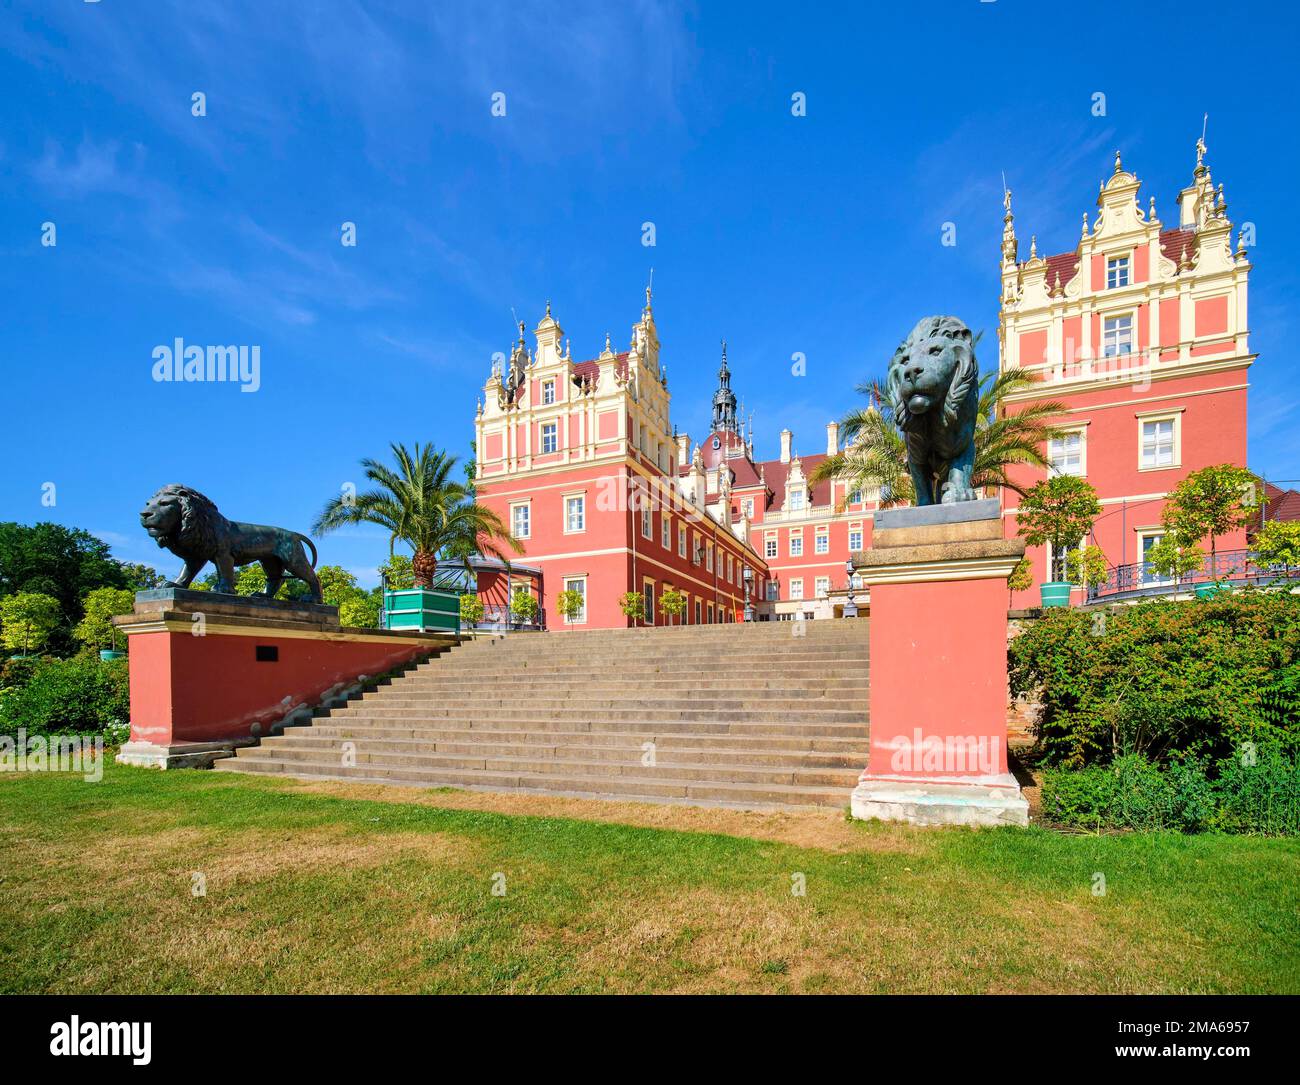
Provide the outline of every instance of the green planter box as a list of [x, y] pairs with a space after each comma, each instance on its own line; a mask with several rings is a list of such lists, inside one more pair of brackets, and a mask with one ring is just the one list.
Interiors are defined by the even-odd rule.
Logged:
[[127, 652], [123, 651], [108, 649], [110, 650], [99, 650], [99, 656], [102, 661], [111, 661], [126, 658]]
[[458, 633], [460, 629], [459, 593], [429, 589], [404, 589], [384, 592], [384, 628], [425, 632], [449, 632]]
[[1197, 585], [1194, 589], [1195, 597], [1199, 599], [1207, 598], [1211, 598], [1222, 592], [1230, 591], [1226, 586], [1214, 583]]
[[1068, 582], [1043, 582], [1040, 586], [1042, 608], [1069, 606], [1071, 593], [1074, 585]]

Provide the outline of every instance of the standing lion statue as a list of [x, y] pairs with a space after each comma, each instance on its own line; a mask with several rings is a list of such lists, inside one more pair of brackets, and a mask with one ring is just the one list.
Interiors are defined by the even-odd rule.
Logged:
[[975, 455], [974, 443], [979, 401], [979, 378], [970, 329], [957, 317], [931, 316], [920, 320], [893, 356], [886, 379], [887, 397], [906, 445], [908, 469], [915, 489], [917, 506], [974, 501], [980, 494], [971, 486]]
[[[235, 567], [259, 561], [267, 577], [265, 596], [274, 597], [287, 573], [307, 583], [312, 602], [322, 603], [321, 586], [315, 571], [317, 552], [309, 537], [287, 529], [232, 521], [223, 517], [210, 499], [192, 488], [174, 484], [162, 487], [147, 503], [139, 515], [142, 525], [160, 548], [168, 549], [185, 562], [180, 578], [167, 586], [186, 589], [210, 560], [217, 569], [216, 592], [234, 594]], [[303, 544], [311, 549], [311, 561], [307, 559]]]

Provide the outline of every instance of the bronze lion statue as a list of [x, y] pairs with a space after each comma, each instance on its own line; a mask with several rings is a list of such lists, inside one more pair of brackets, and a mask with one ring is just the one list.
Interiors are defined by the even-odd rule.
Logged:
[[979, 376], [970, 329], [959, 319], [948, 316], [931, 316], [920, 320], [892, 357], [886, 380], [887, 398], [906, 445], [908, 468], [915, 489], [917, 506], [974, 501], [979, 495], [971, 484], [975, 453], [974, 444], [979, 398]]
[[[232, 521], [223, 517], [210, 499], [192, 488], [172, 483], [160, 489], [147, 503], [140, 514], [141, 524], [161, 548], [168, 549], [185, 562], [180, 578], [167, 586], [186, 589], [210, 560], [217, 569], [216, 592], [234, 593], [235, 567], [259, 561], [268, 579], [264, 595], [273, 598], [287, 573], [307, 583], [312, 602], [322, 603], [321, 587], [314, 569], [318, 553], [309, 537], [287, 529]], [[311, 561], [307, 559], [303, 544], [311, 549]]]

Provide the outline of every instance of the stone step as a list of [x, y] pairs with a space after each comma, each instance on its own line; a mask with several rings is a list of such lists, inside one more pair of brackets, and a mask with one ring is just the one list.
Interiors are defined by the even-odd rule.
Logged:
[[552, 709], [525, 703], [512, 711], [505, 709], [494, 710], [443, 704], [418, 707], [390, 707], [384, 702], [352, 704], [331, 711], [331, 716], [376, 719], [431, 720], [488, 717], [512, 722], [524, 720], [564, 722], [585, 714], [598, 716], [601, 723], [613, 724], [625, 722], [639, 726], [650, 717], [662, 721], [692, 722], [697, 721], [736, 723], [788, 723], [806, 725], [838, 724], [866, 726], [866, 706], [816, 709], [804, 707], [789, 710], [737, 709], [714, 711], [708, 709], [664, 707], [652, 699], [641, 708], [600, 708], [588, 713], [559, 706]]
[[340, 711], [365, 711], [381, 707], [426, 711], [471, 711], [516, 710], [525, 705], [529, 711], [586, 711], [629, 710], [644, 713], [646, 701], [652, 698], [656, 710], [667, 712], [700, 710], [715, 713], [762, 711], [817, 712], [848, 711], [860, 714], [866, 710], [866, 696], [810, 696], [802, 698], [772, 698], [748, 696], [691, 698], [667, 696], [660, 690], [648, 688], [640, 694], [625, 693], [619, 696], [592, 695], [584, 691], [561, 697], [520, 693], [510, 696], [483, 694], [421, 692], [402, 688], [385, 695], [369, 694], [347, 703]]
[[662, 801], [747, 808], [816, 807], [848, 807], [848, 792], [844, 786], [755, 785], [722, 781], [646, 780], [633, 777], [535, 774], [442, 769], [435, 773], [408, 769], [368, 766], [365, 771], [341, 769], [335, 762], [291, 762], [249, 756], [216, 761], [213, 768], [224, 771], [258, 772], [361, 783], [392, 783], [429, 787], [450, 786], [474, 790], [544, 792], [558, 795], [640, 801]]
[[841, 752], [854, 757], [863, 756], [866, 746], [866, 728], [860, 734], [841, 737], [829, 737], [813, 734], [761, 735], [701, 734], [694, 732], [604, 732], [555, 730], [537, 731], [486, 728], [434, 727], [382, 727], [367, 725], [332, 724], [327, 720], [312, 727], [292, 728], [285, 732], [285, 737], [317, 736], [331, 742], [346, 740], [425, 743], [505, 743], [542, 745], [596, 743], [606, 747], [637, 749], [646, 741], [654, 741], [659, 750], [709, 748], [720, 751], [737, 750], [769, 751], [795, 754], [812, 751]]
[[[510, 757], [530, 759], [640, 761], [644, 752], [643, 743], [595, 744], [589, 735], [574, 736], [578, 741], [558, 742], [492, 741], [486, 736], [478, 736], [477, 741], [432, 739], [350, 738], [291, 732], [263, 743], [261, 749], [315, 751], [326, 756], [341, 755], [344, 742], [351, 742], [357, 750], [397, 755], [440, 754], [457, 757], [491, 759]], [[864, 742], [859, 748], [838, 752], [809, 749], [777, 749], [770, 751], [742, 748], [721, 749], [714, 746], [698, 744], [675, 746], [655, 742], [654, 751], [657, 764], [700, 764], [750, 766], [786, 765], [795, 768], [844, 768], [861, 769], [867, 756]]]
[[[447, 719], [459, 724], [472, 723], [474, 729], [491, 730], [572, 731], [602, 734], [612, 732], [640, 734], [669, 733], [755, 735], [782, 735], [804, 730], [811, 735], [830, 738], [866, 736], [868, 727], [865, 717], [855, 722], [821, 721], [806, 724], [785, 717], [770, 721], [720, 719], [684, 720], [655, 718], [633, 719], [612, 719], [539, 718], [514, 716], [503, 718], [475, 718], [470, 722], [454, 716]], [[348, 715], [328, 718], [340, 724], [352, 724], [359, 728], [376, 727], [413, 732], [424, 729], [437, 729], [439, 721], [423, 716], [374, 716]]]

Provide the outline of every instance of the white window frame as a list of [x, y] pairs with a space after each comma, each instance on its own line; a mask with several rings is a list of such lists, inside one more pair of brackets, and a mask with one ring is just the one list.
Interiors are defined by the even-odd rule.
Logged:
[[796, 512], [805, 510], [806, 505], [805, 501], [806, 495], [806, 489], [802, 486], [791, 487], [787, 511]]
[[[1127, 356], [1135, 353], [1134, 335], [1135, 331], [1135, 313], [1129, 312], [1102, 317], [1102, 357], [1106, 358]], [[1127, 340], [1121, 340], [1119, 322], [1127, 322]], [[1121, 342], [1126, 342], [1126, 349], [1120, 350]], [[1113, 350], [1110, 340], [1115, 340]], [[1107, 327], [1114, 324], [1114, 329]]]
[[[531, 538], [531, 500], [517, 501], [510, 504], [510, 529], [513, 538], [522, 540]], [[523, 533], [518, 532], [517, 516], [522, 511], [524, 515], [525, 529]]]
[[829, 595], [831, 578], [828, 576], [820, 576], [815, 578], [814, 589], [814, 594], [817, 599]]
[[641, 529], [642, 537], [647, 540], [653, 540], [653, 515], [652, 510], [648, 507], [642, 507], [640, 511]]
[[[1138, 469], [1143, 472], [1168, 470], [1181, 467], [1181, 424], [1183, 409], [1137, 413], [1138, 461]], [[1154, 425], [1168, 421], [1171, 425], [1171, 463], [1146, 463], [1146, 441], [1145, 432], [1147, 425]]]
[[654, 591], [655, 583], [652, 579], [647, 578], [643, 579], [643, 604], [642, 619], [647, 625], [655, 625], [655, 596]]
[[746, 517], [752, 519], [754, 514], [754, 499], [752, 498], [745, 498], [742, 503], [743, 512]]
[[[848, 533], [848, 543], [850, 552], [861, 551], [864, 535], [861, 525], [855, 527], [851, 526]], [[854, 541], [856, 537], [856, 545]]]
[[[1049, 475], [1061, 475], [1066, 474], [1078, 477], [1085, 477], [1087, 472], [1087, 428], [1085, 424], [1071, 427], [1063, 427], [1060, 437], [1049, 440], [1047, 450], [1048, 469]], [[1059, 442], [1078, 437], [1078, 465], [1076, 469], [1066, 470], [1057, 466], [1053, 447]]]
[[687, 529], [685, 520], [679, 520], [678, 525], [678, 534], [677, 538], [678, 544], [678, 557], [684, 559], [687, 557]]
[[829, 553], [829, 528], [823, 528], [817, 530], [815, 534], [815, 540], [814, 553], [817, 555], [824, 555]]
[[550, 378], [542, 381], [542, 392], [541, 401], [542, 405], [550, 405], [555, 403], [556, 399], [556, 383], [554, 378]]
[[778, 558], [779, 554], [779, 538], [775, 535], [770, 535], [765, 539], [764, 546], [764, 554], [766, 560], [772, 560]]
[[789, 580], [790, 600], [801, 600], [804, 598], [803, 591], [803, 579], [801, 578], [792, 578]]
[[1165, 532], [1163, 528], [1136, 528], [1135, 532], [1137, 540], [1137, 550], [1140, 570], [1138, 579], [1141, 586], [1159, 586], [1173, 583], [1172, 578], [1147, 571], [1147, 565], [1146, 552], [1148, 539], [1153, 546], [1163, 539]]
[[[540, 428], [541, 442], [540, 454], [544, 455], [558, 453], [558, 424], [554, 422], [542, 423]], [[551, 447], [547, 448], [549, 437]]]
[[[574, 534], [585, 533], [586, 528], [585, 513], [585, 492], [576, 494], [567, 494], [563, 496], [563, 534]], [[574, 518], [572, 514], [575, 502], [578, 512], [578, 526], [573, 527]]]
[[[1131, 254], [1128, 253], [1107, 257], [1106, 262], [1106, 289], [1118, 289], [1132, 285], [1132, 263]], [[1122, 277], [1123, 281], [1117, 281]]]
[[789, 536], [788, 543], [788, 555], [791, 557], [803, 557], [803, 537], [802, 532], [794, 532], [792, 531]]
[[671, 517], [666, 511], [661, 514], [661, 521], [660, 542], [663, 549], [671, 550], [672, 542]]
[[[587, 582], [587, 575], [563, 577], [563, 590], [580, 590], [583, 600], [583, 606], [578, 615], [572, 619], [564, 619], [565, 624], [586, 624], [588, 607]], [[574, 589], [574, 585], [581, 586]]]

